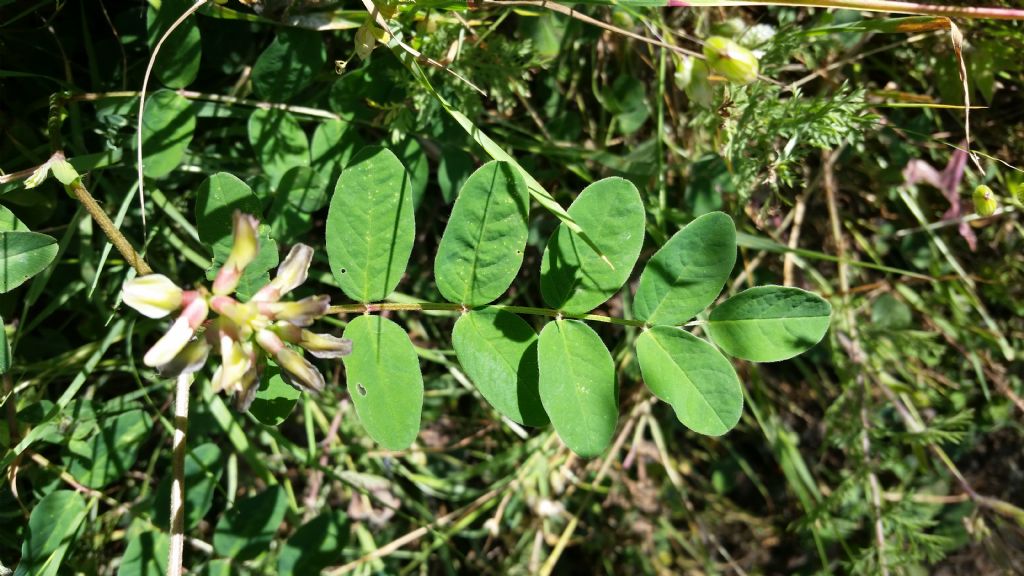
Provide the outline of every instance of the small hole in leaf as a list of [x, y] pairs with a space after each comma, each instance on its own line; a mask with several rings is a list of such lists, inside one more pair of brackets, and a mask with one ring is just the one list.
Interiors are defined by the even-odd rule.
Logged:
[[367, 394], [367, 392], [364, 386], [360, 383], [358, 384], [357, 385], [357, 389], [360, 395], [365, 397]]
[[348, 271], [344, 268], [342, 268], [340, 272], [342, 274], [348, 273], [346, 272]]

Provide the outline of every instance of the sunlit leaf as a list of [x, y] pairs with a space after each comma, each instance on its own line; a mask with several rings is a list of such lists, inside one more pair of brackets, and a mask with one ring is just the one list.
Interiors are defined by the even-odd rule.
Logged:
[[796, 288], [777, 286], [761, 286], [744, 291], [727, 300], [712, 311], [707, 327], [711, 339], [726, 352], [733, 356], [757, 362], [773, 362], [791, 358], [809, 349], [822, 339], [830, 324], [831, 308], [829, 303], [815, 294]]

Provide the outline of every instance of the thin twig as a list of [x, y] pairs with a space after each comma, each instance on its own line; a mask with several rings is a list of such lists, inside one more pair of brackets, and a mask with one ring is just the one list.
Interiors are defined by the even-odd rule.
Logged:
[[197, 0], [195, 4], [181, 14], [171, 25], [160, 38], [153, 50], [146, 68], [141, 89], [136, 130], [137, 159], [137, 169], [138, 189], [143, 229], [146, 225], [146, 214], [144, 202], [143, 148], [142, 135], [142, 128], [145, 105], [145, 96], [152, 71], [156, 59], [166, 39], [189, 17], [205, 4], [208, 0]]

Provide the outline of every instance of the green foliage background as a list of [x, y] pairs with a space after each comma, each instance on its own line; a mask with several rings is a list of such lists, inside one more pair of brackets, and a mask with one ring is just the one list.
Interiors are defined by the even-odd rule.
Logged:
[[[152, 45], [188, 2], [0, 2], [0, 167], [9, 175], [49, 159], [48, 102], [58, 90], [71, 93], [59, 142], [93, 194], [154, 268], [186, 286], [202, 281], [226, 252], [193, 217], [217, 191], [200, 186], [211, 174], [228, 171], [253, 189], [252, 204], [281, 248], [301, 240], [317, 248], [310, 289], [343, 301], [324, 247], [346, 239], [325, 237], [328, 197], [344, 166], [366, 144], [392, 149], [409, 172], [417, 228], [409, 265], [390, 301], [440, 301], [433, 263], [454, 198], [470, 173], [491, 158], [441, 102], [506, 150], [565, 208], [592, 182], [615, 175], [636, 184], [648, 213], [643, 263], [685, 223], [716, 209], [734, 217], [741, 249], [725, 294], [755, 285], [788, 283], [824, 295], [834, 307], [832, 328], [825, 341], [803, 356], [773, 365], [736, 362], [746, 401], [736, 430], [716, 438], [692, 433], [644, 389], [633, 345], [640, 331], [622, 326], [591, 325], [612, 351], [620, 416], [612, 448], [591, 461], [577, 458], [548, 427], [526, 428], [498, 417], [456, 363], [451, 334], [457, 313], [389, 313], [412, 339], [425, 384], [423, 426], [413, 449], [391, 453], [371, 441], [357, 418], [341, 362], [325, 363], [329, 387], [320, 397], [300, 396], [273, 378], [250, 414], [235, 413], [202, 376], [194, 387], [189, 439], [186, 566], [198, 574], [310, 573], [330, 567], [365, 573], [710, 573], [976, 573], [1024, 571], [1024, 462], [1022, 458], [1024, 263], [1020, 205], [1010, 201], [1024, 158], [1024, 32], [1019, 23], [963, 22], [972, 103], [972, 148], [985, 154], [943, 189], [905, 182], [908, 167], [956, 173], [955, 148], [964, 142], [963, 111], [922, 105], [963, 103], [956, 60], [946, 32], [880, 33], [861, 24], [883, 17], [843, 11], [753, 8], [704, 10], [580, 7], [581, 14], [700, 52], [693, 38], [771, 24], [775, 36], [757, 44], [764, 80], [742, 87], [716, 82], [710, 107], [691, 100], [672, 78], [681, 61], [669, 51], [532, 6], [449, 9], [426, 2], [401, 4], [391, 24], [411, 46], [466, 78], [425, 65], [418, 76], [402, 52], [379, 45], [366, 62], [353, 55], [354, 33], [366, 15], [357, 3], [271, 2], [206, 7], [166, 42], [156, 65], [144, 125], [147, 223], [141, 223], [134, 162], [138, 96]], [[140, 356], [166, 326], [117, 305], [128, 267], [81, 207], [52, 179], [32, 190], [14, 176], [0, 183], [0, 222], [57, 238], [52, 266], [0, 298], [14, 354], [3, 353], [2, 483], [0, 487], [0, 563], [24, 573], [150, 574], [165, 567], [172, 385], [141, 365]], [[559, 219], [534, 203], [522, 270], [500, 302], [543, 307], [542, 253]], [[970, 190], [983, 182], [998, 192], [1005, 210], [990, 219], [970, 218]], [[631, 289], [599, 308], [610, 316], [634, 317]], [[295, 409], [276, 426], [275, 400], [291, 407]], [[354, 316], [340, 316], [328, 325], [339, 335]]]

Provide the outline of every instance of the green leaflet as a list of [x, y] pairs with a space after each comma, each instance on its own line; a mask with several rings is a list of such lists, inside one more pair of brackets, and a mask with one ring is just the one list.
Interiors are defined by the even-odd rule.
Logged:
[[472, 174], [460, 192], [437, 250], [434, 267], [438, 289], [447, 300], [469, 306], [477, 306], [490, 303], [506, 291], [520, 269], [528, 233], [528, 190], [520, 174], [509, 163], [490, 161]]
[[287, 510], [287, 498], [283, 488], [275, 486], [253, 496], [237, 500], [234, 506], [222, 515], [216, 526], [212, 545], [217, 555], [230, 558], [237, 562], [254, 558], [266, 551], [283, 519]]
[[712, 303], [721, 291], [733, 268], [736, 257], [736, 236], [734, 223], [730, 217], [720, 212], [712, 212], [699, 217], [675, 234], [647, 263], [641, 275], [634, 300], [634, 311], [637, 318], [652, 324], [679, 325], [689, 320]]
[[637, 356], [646, 385], [660, 399], [672, 405], [680, 422], [695, 432], [719, 437], [733, 428], [740, 418], [743, 405], [743, 395], [739, 378], [729, 361], [709, 343], [680, 329], [666, 326], [656, 326], [641, 333], [636, 342]]
[[159, 90], [149, 95], [145, 107], [142, 124], [143, 174], [150, 178], [158, 178], [168, 175], [180, 164], [191, 141], [196, 126], [195, 111], [191, 102], [172, 90]]
[[395, 148], [394, 152], [405, 166], [411, 182], [414, 206], [418, 208], [422, 201], [429, 179], [429, 166], [427, 156], [418, 140], [414, 136], [410, 135]]
[[450, 147], [442, 147], [442, 153], [437, 172], [437, 181], [445, 202], [449, 204], [455, 201], [459, 192], [473, 171], [474, 161], [472, 156], [460, 148]]
[[12, 212], [5, 206], [0, 205], [0, 232], [9, 231], [29, 231], [28, 227]]
[[411, 253], [415, 234], [415, 226], [411, 188], [405, 168], [395, 155], [385, 148], [368, 146], [355, 155], [339, 179], [331, 201], [326, 227], [326, 247], [332, 272], [346, 295], [359, 302], [370, 302], [383, 300], [395, 289], [405, 270]]
[[259, 388], [249, 408], [249, 412], [258, 420], [267, 426], [278, 426], [291, 414], [301, 394], [299, 390], [284, 381], [278, 368], [269, 364], [267, 369], [262, 376]]
[[46, 496], [33, 508], [29, 519], [27, 533], [23, 536], [21, 552], [22, 557], [15, 572], [15, 576], [52, 576], [57, 574], [68, 547], [73, 543], [75, 534], [87, 513], [87, 506], [83, 497], [76, 492], [65, 490], [56, 490]]
[[11, 363], [11, 351], [5, 328], [4, 318], [0, 317], [0, 375], [6, 374], [9, 371]]
[[48, 235], [25, 231], [6, 231], [0, 233], [0, 293], [6, 293], [16, 288], [32, 277], [46, 269], [56, 257], [58, 250], [58, 246], [56, 240]]
[[253, 89], [261, 98], [275, 102], [285, 102], [306, 87], [313, 79], [318, 71], [326, 64], [327, 56], [320, 33], [296, 28], [280, 27], [273, 41], [258, 57], [252, 69], [252, 77]]
[[[604, 302], [618, 291], [629, 277], [639, 255], [644, 240], [645, 222], [645, 211], [638, 191], [632, 183], [622, 178], [612, 177], [593, 183], [584, 190], [569, 208], [568, 214], [593, 240], [600, 252], [596, 251], [563, 223], [555, 230], [544, 252], [541, 269], [541, 292], [545, 302], [551, 307], [573, 314], [586, 313]], [[600, 257], [603, 252], [613, 267]]]
[[601, 454], [611, 442], [617, 422], [618, 411], [614, 364], [610, 354], [598, 335], [585, 323], [575, 320], [555, 320], [547, 324], [540, 334], [538, 352], [539, 376], [539, 390], [543, 406], [560, 438], [575, 453], [584, 457], [595, 457]]
[[[231, 174], [221, 172], [208, 177], [199, 187], [196, 205], [196, 215], [197, 231], [201, 241], [212, 249], [213, 255], [212, 267], [207, 271], [208, 280], [212, 280], [218, 270], [230, 253], [233, 243], [233, 215], [236, 210], [257, 216], [261, 213], [260, 202], [249, 186]], [[259, 250], [255, 260], [246, 267], [238, 288], [239, 295], [245, 297], [269, 280], [268, 271], [278, 264], [278, 251], [276, 242], [268, 236], [269, 228], [260, 225]]]
[[275, 109], [255, 109], [248, 120], [248, 139], [264, 172], [270, 177], [272, 184], [276, 187], [285, 173], [294, 166], [308, 166], [310, 162], [310, 152], [308, 140], [305, 133], [295, 118], [289, 112]]
[[274, 195], [270, 210], [272, 235], [283, 243], [290, 244], [297, 241], [312, 228], [312, 214], [322, 208], [328, 201], [326, 185], [319, 172], [307, 166], [297, 166], [290, 169], [283, 175]]
[[394, 322], [382, 317], [362, 315], [349, 322], [344, 332], [344, 338], [352, 339], [352, 353], [343, 358], [347, 376], [347, 386], [359, 417], [370, 436], [383, 447], [390, 450], [402, 450], [408, 448], [418, 436], [423, 402], [424, 388], [418, 358], [406, 332]]
[[452, 342], [460, 363], [481, 394], [499, 412], [515, 422], [529, 426], [544, 426], [549, 420], [540, 399], [538, 388], [537, 348], [538, 338], [533, 328], [516, 314], [493, 308], [483, 308], [462, 315], [453, 327]]
[[[198, 526], [211, 508], [218, 484], [226, 463], [226, 459], [220, 447], [213, 443], [204, 443], [187, 452], [185, 462], [185, 484], [186, 488], [184, 501], [185, 527], [188, 531]], [[166, 505], [170, 500], [171, 477], [166, 474], [155, 491], [153, 521], [157, 526], [169, 530], [169, 511]]]
[[277, 573], [300, 575], [321, 573], [323, 569], [341, 559], [348, 542], [348, 519], [346, 514], [339, 510], [327, 510], [297, 529], [284, 544], [278, 557]]
[[[159, 81], [168, 87], [178, 89], [186, 87], [196, 78], [201, 62], [201, 38], [194, 14], [182, 22], [165, 40], [154, 64], [154, 72]], [[188, 0], [162, 0], [157, 8], [150, 4], [147, 14], [147, 34], [150, 50], [155, 48], [160, 39], [179, 17], [195, 3]]]
[[355, 127], [347, 122], [340, 120], [326, 120], [317, 127], [311, 139], [311, 165], [318, 173], [327, 186], [334, 186], [344, 166], [348, 163], [355, 152], [363, 148], [365, 144]]
[[169, 538], [165, 533], [150, 528], [138, 533], [129, 540], [118, 569], [117, 576], [161, 576], [166, 573], [169, 548]]
[[101, 419], [96, 433], [83, 439], [71, 439], [68, 445], [69, 455], [65, 458], [67, 470], [84, 485], [91, 488], [102, 488], [113, 481], [121, 478], [135, 463], [141, 441], [150, 433], [151, 419], [140, 410], [129, 410], [118, 415]]
[[744, 291], [727, 300], [712, 311], [707, 327], [709, 335], [714, 342], [730, 355], [756, 362], [773, 362], [791, 358], [809, 349], [822, 339], [830, 324], [831, 307], [829, 303], [815, 294], [796, 288], [777, 286], [761, 286]]

